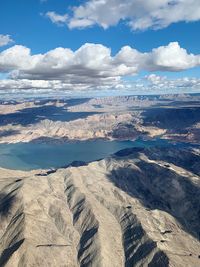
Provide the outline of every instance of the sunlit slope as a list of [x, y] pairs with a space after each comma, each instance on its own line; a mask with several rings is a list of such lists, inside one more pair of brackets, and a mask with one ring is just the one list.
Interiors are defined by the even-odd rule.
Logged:
[[189, 266], [196, 267], [200, 265], [199, 219], [200, 182], [199, 178], [200, 168], [200, 159], [199, 152], [162, 148], [140, 149], [136, 148], [122, 151], [107, 159], [91, 163], [85, 166], [59, 169], [55, 172], [34, 171], [30, 172], [13, 171], [0, 169], [0, 214], [1, 218], [0, 237], [0, 266], [104, 266], [127, 266]]

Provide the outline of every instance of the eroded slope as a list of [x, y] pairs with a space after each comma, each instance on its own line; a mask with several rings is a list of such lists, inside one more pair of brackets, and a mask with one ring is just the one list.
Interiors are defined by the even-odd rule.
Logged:
[[0, 218], [1, 222], [0, 233], [0, 266], [96, 266], [124, 266], [128, 267], [135, 266], [189, 266], [196, 267], [200, 265], [199, 218], [200, 211], [199, 202], [200, 198], [199, 189], [199, 166], [200, 157], [198, 151], [181, 151], [155, 148], [150, 150], [146, 149], [130, 149], [122, 151], [109, 158], [83, 166], [60, 169], [55, 172], [34, 171], [30, 172], [13, 171], [0, 169]]

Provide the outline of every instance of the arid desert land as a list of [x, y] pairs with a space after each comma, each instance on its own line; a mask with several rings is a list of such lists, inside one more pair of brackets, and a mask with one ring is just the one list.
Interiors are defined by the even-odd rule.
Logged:
[[[200, 160], [199, 133], [200, 117], [199, 96], [177, 95], [172, 100], [169, 96], [139, 97], [127, 97], [69, 100], [42, 100], [22, 102], [1, 102], [0, 123], [1, 127], [0, 138], [1, 145], [17, 145], [23, 143], [29, 143], [36, 147], [40, 144], [63, 144], [99, 140], [113, 140], [117, 141], [145, 139], [147, 143], [154, 139], [155, 144], [150, 146], [130, 147], [111, 154], [102, 159], [98, 159], [88, 162], [74, 160], [71, 164], [50, 169], [32, 168], [28, 171], [22, 171], [19, 163], [15, 169], [6, 169], [1, 166], [0, 173], [0, 266], [13, 267], [42, 266], [60, 266], [64, 267], [81, 266], [107, 267], [136, 266], [163, 267], [167, 266], [182, 267], [188, 266], [195, 267], [200, 266], [200, 229], [199, 225], [200, 207]], [[170, 143], [161, 147], [158, 140], [165, 140]]]

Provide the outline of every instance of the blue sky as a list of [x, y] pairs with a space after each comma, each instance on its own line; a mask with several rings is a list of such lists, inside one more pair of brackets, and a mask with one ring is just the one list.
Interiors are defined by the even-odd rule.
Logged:
[[[145, 27], [145, 23], [149, 20], [148, 15], [148, 7], [144, 6], [138, 10], [145, 9], [145, 12], [141, 12], [142, 24], [135, 23], [141, 21], [139, 16], [126, 10], [122, 19], [118, 13], [115, 23], [108, 17], [102, 13], [102, 8], [97, 7], [91, 10], [90, 6], [85, 4], [96, 0], [83, 1], [55, 0], [48, 0], [44, 1], [36, 0], [8, 0], [0, 2], [0, 35], [5, 36], [9, 35], [13, 41], [5, 45], [0, 46], [0, 53], [14, 46], [19, 45], [30, 49], [31, 55], [40, 54], [44, 54], [59, 47], [68, 48], [75, 51], [81, 47], [86, 43], [100, 44], [107, 48], [111, 49], [111, 56], [113, 59], [123, 46], [129, 46], [141, 53], [150, 52], [154, 49], [161, 47], [167, 47], [169, 43], [177, 42], [179, 46], [177, 51], [181, 48], [185, 49], [188, 55], [193, 54], [197, 56], [200, 54], [200, 22], [197, 14], [193, 16], [189, 14], [182, 14], [177, 22], [172, 19], [168, 21], [164, 12], [162, 19], [159, 18], [159, 29], [157, 29], [157, 17]], [[130, 80], [139, 83], [146, 85], [147, 81], [146, 77], [152, 74], [170, 80], [180, 79], [186, 77], [191, 77], [196, 78], [194, 91], [200, 90], [200, 85], [196, 86], [200, 78], [200, 59], [196, 58], [196, 63], [187, 62], [187, 67], [180, 67], [179, 61], [177, 66], [170, 66], [166, 68], [166, 64], [159, 69], [158, 64], [154, 66], [141, 67], [132, 74], [131, 69], [124, 75], [124, 71], [110, 75], [114, 80], [119, 79], [126, 82]], [[60, 82], [66, 81], [66, 79], [55, 76], [51, 79], [49, 74], [45, 76], [39, 75], [36, 77], [10, 75], [11, 72], [24, 72], [24, 66], [7, 67], [5, 59], [2, 64], [0, 60], [0, 78], [4, 83], [1, 87], [5, 90], [5, 76], [9, 80], [17, 80], [18, 85], [22, 79], [31, 80], [39, 79], [47, 82], [44, 88], [48, 87], [47, 80], [56, 80]], [[67, 16], [66, 21], [57, 23], [50, 18], [47, 12], [54, 12], [54, 15]], [[72, 21], [77, 21], [81, 23], [87, 19], [91, 25], [88, 27], [82, 27], [70, 26]], [[97, 90], [102, 86], [91, 82], [85, 90], [92, 89]], [[111, 89], [116, 88], [122, 90], [124, 86], [117, 86], [115, 82], [110, 84]], [[154, 88], [150, 85], [147, 89], [143, 88], [143, 91], [154, 90], [159, 92], [160, 88]], [[80, 8], [80, 6], [85, 7], [80, 16], [79, 11], [73, 10], [73, 8]], [[134, 84], [128, 86], [128, 90], [137, 91]], [[130, 63], [127, 65], [127, 58], [125, 62], [120, 62], [121, 65], [131, 68]], [[131, 0], [132, 4], [133, 10], [138, 1]], [[157, 14], [156, 6], [155, 10], [149, 9], [152, 14]], [[8, 90], [12, 87], [7, 81]], [[109, 90], [109, 85], [106, 83], [106, 91]], [[177, 4], [177, 10], [183, 10]], [[77, 86], [77, 91], [84, 89]], [[106, 1], [108, 5], [104, 8], [108, 9], [109, 1]], [[67, 79], [68, 89], [70, 85]], [[133, 60], [133, 67], [136, 61]], [[103, 14], [99, 19], [99, 14]], [[164, 55], [159, 55], [162, 59]], [[190, 87], [186, 89], [190, 92]], [[192, 1], [198, 4], [196, 0]], [[111, 17], [116, 14], [110, 14]], [[188, 12], [193, 13], [190, 9]], [[119, 0], [115, 2], [119, 4]], [[15, 84], [14, 89], [17, 89]], [[185, 60], [185, 58], [179, 60]]]

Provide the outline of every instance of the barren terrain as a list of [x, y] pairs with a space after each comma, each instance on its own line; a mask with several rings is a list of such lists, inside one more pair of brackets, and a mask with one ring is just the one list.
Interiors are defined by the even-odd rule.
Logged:
[[200, 115], [199, 96], [182, 95], [166, 96], [132, 97], [115, 97], [75, 100], [43, 100], [12, 103], [13, 102], [2, 102], [0, 106], [0, 143], [8, 143], [27, 142], [41, 140], [45, 140], [45, 138], [58, 139], [61, 141], [74, 140], [88, 140], [101, 138], [111, 140], [133, 140], [139, 137], [148, 138], [161, 137], [176, 141], [181, 141], [198, 143], [200, 132]]
[[0, 188], [0, 214], [1, 218], [0, 239], [0, 266], [33, 266], [64, 266], [68, 267], [77, 266], [95, 266], [114, 267], [149, 266], [153, 267], [170, 266], [183, 267], [187, 266], [198, 267], [200, 263], [200, 249], [199, 236], [200, 156], [199, 151], [181, 151], [155, 148], [150, 150], [134, 148], [121, 151], [106, 159], [77, 167], [70, 167], [53, 171], [40, 171], [24, 172], [1, 169]]

